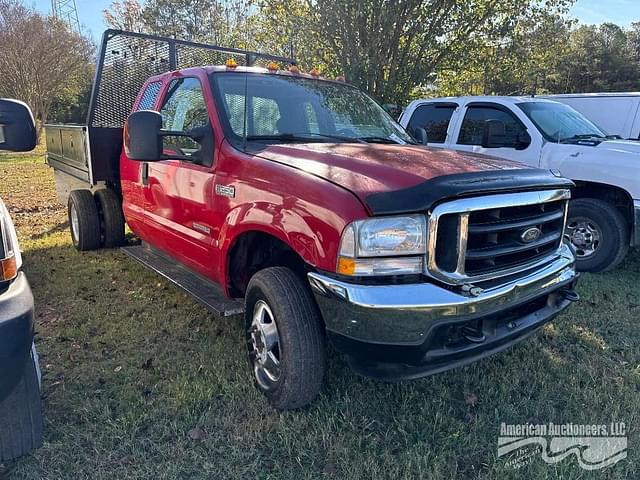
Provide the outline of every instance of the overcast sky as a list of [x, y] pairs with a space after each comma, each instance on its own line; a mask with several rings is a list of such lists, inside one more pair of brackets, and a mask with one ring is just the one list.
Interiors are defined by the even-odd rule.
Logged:
[[[624, 26], [628, 26], [635, 21], [640, 21], [640, 0], [577, 0], [570, 12], [571, 16], [577, 18], [581, 23], [588, 24], [607, 22], [612, 22]], [[100, 39], [102, 32], [105, 28], [101, 12], [111, 4], [111, 0], [76, 0], [80, 22], [92, 35], [96, 41]], [[51, 12], [51, 0], [26, 0], [39, 10], [45, 12]]]

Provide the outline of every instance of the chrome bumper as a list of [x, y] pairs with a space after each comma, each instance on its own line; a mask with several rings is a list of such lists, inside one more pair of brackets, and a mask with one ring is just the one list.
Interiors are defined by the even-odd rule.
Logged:
[[324, 318], [327, 330], [359, 341], [392, 345], [420, 345], [425, 341], [431, 328], [441, 323], [471, 320], [496, 313], [528, 302], [553, 292], [577, 279], [574, 267], [575, 259], [568, 246], [563, 244], [557, 257], [544, 267], [504, 284], [482, 290], [474, 296], [464, 292], [461, 288], [449, 289], [430, 283], [389, 285], [362, 285], [343, 282], [317, 273], [308, 273], [308, 279]]
[[635, 247], [640, 247], [640, 200], [634, 200], [634, 223], [632, 232], [631, 245]]

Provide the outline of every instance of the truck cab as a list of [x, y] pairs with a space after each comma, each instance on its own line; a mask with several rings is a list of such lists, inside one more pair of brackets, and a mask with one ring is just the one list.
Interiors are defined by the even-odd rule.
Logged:
[[[120, 72], [111, 42], [138, 42], [134, 51], [143, 52], [140, 42], [167, 42], [168, 63], [184, 57], [176, 53], [195, 44], [111, 30], [105, 36], [89, 121], [84, 127], [50, 126], [47, 133], [54, 139], [48, 156], [68, 201], [72, 239], [79, 251], [122, 245], [124, 221], [142, 243], [124, 247], [123, 252], [177, 284], [218, 315], [242, 314], [249, 362], [256, 386], [276, 409], [296, 409], [310, 403], [320, 392], [326, 367], [326, 346], [329, 341], [348, 358], [350, 365], [362, 375], [388, 380], [409, 379], [440, 372], [497, 353], [525, 339], [577, 300], [575, 258], [562, 236], [572, 182], [546, 169], [527, 168], [513, 162], [467, 153], [429, 149], [417, 142], [367, 95], [343, 81], [323, 78], [314, 70], [304, 74], [292, 60], [266, 56], [264, 66], [251, 61], [261, 56], [249, 51], [214, 66], [184, 66], [147, 77], [127, 106], [130, 113], [122, 118], [122, 98], [113, 95], [131, 77], [122, 75], [141, 63], [143, 72], [159, 62], [156, 55], [146, 61], [142, 55]], [[103, 142], [111, 135], [121, 119], [119, 143]], [[201, 46], [202, 50], [239, 55], [219, 47]], [[88, 175], [90, 180], [81, 188], [75, 182]]]
[[560, 103], [536, 97], [458, 97], [418, 100], [410, 103], [399, 122], [411, 132], [420, 129], [426, 131], [429, 145], [433, 147], [491, 155], [535, 167], [556, 170], [576, 183], [571, 203], [566, 234], [576, 252], [578, 269], [585, 271], [597, 272], [615, 268], [624, 258], [629, 246], [640, 246], [640, 144], [610, 135], [571, 107]]

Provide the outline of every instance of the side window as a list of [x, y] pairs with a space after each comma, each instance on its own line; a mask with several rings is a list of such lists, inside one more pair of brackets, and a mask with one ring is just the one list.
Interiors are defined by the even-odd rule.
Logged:
[[[199, 128], [206, 127], [210, 124], [207, 107], [200, 82], [197, 78], [184, 78], [172, 81], [160, 111], [163, 121], [163, 129], [178, 132], [189, 132]], [[172, 136], [166, 136], [164, 140], [164, 149], [169, 152], [194, 157], [199, 153], [200, 145], [190, 137]]]
[[152, 82], [147, 85], [138, 104], [136, 111], [147, 110], [152, 109], [155, 103], [157, 97], [161, 89], [162, 83], [161, 81], [155, 81], [157, 82]]
[[510, 113], [500, 109], [486, 106], [472, 106], [467, 109], [460, 131], [457, 143], [463, 145], [482, 145], [483, 136], [487, 121], [492, 120], [496, 120], [501, 122], [505, 125], [505, 129], [502, 147], [514, 148], [518, 145], [520, 136], [525, 130], [519, 120]]
[[408, 132], [414, 136], [415, 128], [423, 128], [426, 132], [429, 143], [444, 143], [446, 139], [449, 123], [457, 105], [451, 104], [430, 104], [420, 106], [415, 110], [408, 124]]

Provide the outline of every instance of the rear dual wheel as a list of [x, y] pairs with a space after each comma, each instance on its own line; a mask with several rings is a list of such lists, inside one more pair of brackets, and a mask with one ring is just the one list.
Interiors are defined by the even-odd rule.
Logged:
[[70, 193], [68, 203], [68, 214], [73, 245], [80, 251], [86, 251], [95, 250], [102, 247], [107, 248], [113, 248], [124, 244], [124, 227], [125, 223], [120, 200], [115, 192], [110, 189], [97, 190], [94, 195], [88, 190], [75, 190]]

